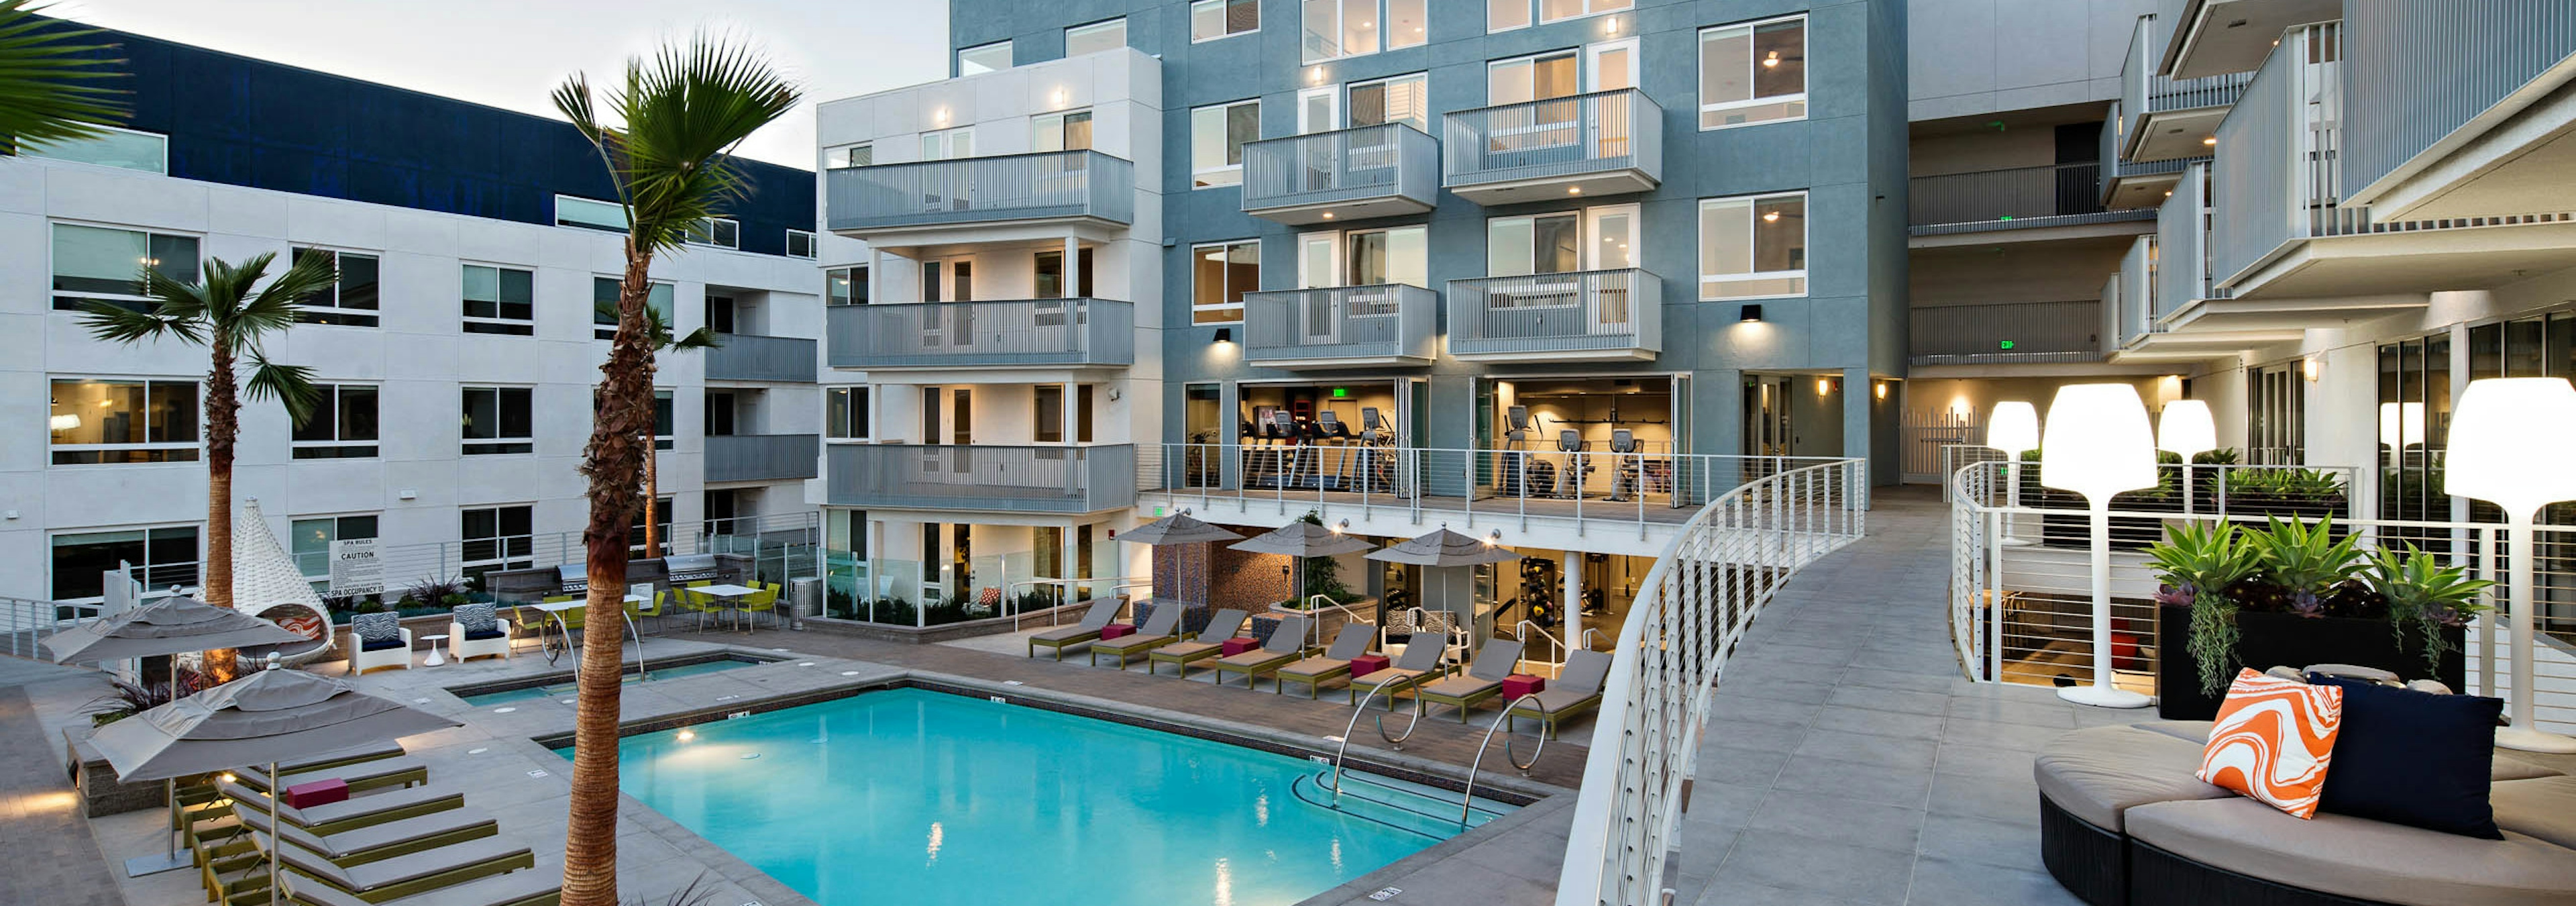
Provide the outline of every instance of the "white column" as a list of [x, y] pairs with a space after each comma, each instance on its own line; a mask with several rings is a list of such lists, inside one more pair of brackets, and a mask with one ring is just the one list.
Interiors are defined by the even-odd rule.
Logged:
[[1066, 383], [1061, 385], [1059, 405], [1062, 430], [1061, 442], [1066, 446], [1076, 446], [1080, 435], [1079, 427], [1075, 420], [1079, 410], [1077, 398], [1079, 383]]
[[1563, 575], [1565, 601], [1562, 609], [1563, 617], [1561, 624], [1565, 642], [1569, 650], [1581, 647], [1583, 630], [1581, 609], [1583, 597], [1582, 553], [1570, 550], [1563, 553], [1561, 571]]
[[1065, 298], [1074, 298], [1080, 296], [1081, 279], [1078, 238], [1069, 234], [1065, 240], [1062, 275], [1064, 281], [1061, 296]]
[[881, 252], [872, 247], [868, 253], [869, 266], [867, 284], [867, 300], [872, 304], [880, 302], [882, 298], [879, 290], [882, 284], [881, 276], [884, 272]]

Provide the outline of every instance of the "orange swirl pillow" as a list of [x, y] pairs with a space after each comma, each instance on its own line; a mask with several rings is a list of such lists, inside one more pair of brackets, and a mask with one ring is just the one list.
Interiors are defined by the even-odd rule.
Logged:
[[2335, 740], [2341, 727], [2342, 689], [2328, 685], [2310, 685], [2300, 680], [2280, 679], [2245, 668], [2235, 680], [2217, 716], [2204, 751], [2204, 762], [2196, 776], [2206, 782], [2257, 799], [2301, 819], [2311, 818], [2317, 809]]

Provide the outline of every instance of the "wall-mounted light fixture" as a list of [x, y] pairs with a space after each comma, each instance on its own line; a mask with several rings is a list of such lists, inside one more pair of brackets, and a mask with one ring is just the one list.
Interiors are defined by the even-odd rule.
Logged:
[[1825, 396], [1830, 395], [1833, 389], [1833, 381], [1831, 378], [1819, 377], [1816, 382], [1816, 391], [1819, 396]]
[[2312, 356], [2302, 358], [2301, 369], [2303, 378], [2308, 382], [2313, 383], [2319, 380], [2321, 372], [2321, 365], [2318, 359]]
[[1761, 304], [1744, 304], [1739, 307], [1739, 321], [1743, 323], [1753, 323], [1763, 321], [1763, 312]]
[[1889, 390], [1889, 384], [1885, 381], [1879, 381], [1874, 384], [1873, 393], [1876, 398], [1882, 400], [1887, 398]]
[[1213, 339], [1215, 343], [1224, 344], [1233, 342], [1232, 331], [1230, 327], [1220, 327], [1215, 330]]

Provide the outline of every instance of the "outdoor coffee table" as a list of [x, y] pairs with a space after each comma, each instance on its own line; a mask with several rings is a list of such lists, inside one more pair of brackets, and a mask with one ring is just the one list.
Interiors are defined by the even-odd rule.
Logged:
[[449, 662], [444, 657], [444, 643], [451, 637], [447, 634], [430, 634], [421, 636], [422, 640], [429, 643], [429, 656], [422, 662], [425, 667], [441, 666]]

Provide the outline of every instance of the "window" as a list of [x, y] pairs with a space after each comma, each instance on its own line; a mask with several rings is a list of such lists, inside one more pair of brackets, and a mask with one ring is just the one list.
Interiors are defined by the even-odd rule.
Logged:
[[1345, 234], [1345, 259], [1347, 267], [1343, 285], [1364, 286], [1399, 284], [1427, 287], [1427, 227], [1418, 225], [1378, 230], [1356, 231]]
[[[1061, 251], [1036, 252], [1034, 265], [1036, 286], [1035, 299], [1065, 299], [1064, 256]], [[1083, 298], [1093, 297], [1094, 278], [1093, 249], [1083, 248], [1077, 253], [1076, 264], [1079, 271], [1077, 286], [1071, 295]]]
[[[1489, 62], [1487, 104], [1500, 105], [1569, 97], [1582, 92], [1577, 52], [1569, 50], [1542, 55]], [[1555, 115], [1571, 116], [1573, 111], [1569, 109]], [[1551, 108], [1562, 105], [1544, 105]]]
[[1804, 17], [1750, 24], [1711, 28], [1700, 31], [1700, 128], [1713, 129], [1773, 121], [1801, 119], [1806, 116], [1806, 85], [1804, 75]]
[[620, 233], [628, 232], [630, 223], [625, 209], [619, 204], [559, 194], [555, 197], [556, 225]]
[[973, 156], [973, 127], [969, 126], [941, 131], [924, 133], [920, 136], [922, 149], [921, 160], [928, 161], [966, 158]]
[[[613, 339], [618, 319], [618, 309], [622, 283], [620, 278], [594, 276], [594, 334], [596, 339]], [[674, 288], [672, 284], [656, 281], [649, 285], [647, 304], [654, 314], [658, 315], [667, 329], [677, 332], [675, 317]]]
[[1005, 40], [956, 51], [956, 75], [961, 77], [1009, 69], [1013, 64], [1012, 42]]
[[91, 137], [54, 140], [24, 140], [18, 143], [18, 153], [26, 156], [127, 169], [167, 175], [167, 138], [162, 135], [108, 126], [92, 125], [100, 134]]
[[132, 575], [150, 594], [174, 586], [193, 586], [199, 582], [200, 547], [198, 526], [179, 526], [57, 534], [51, 538], [52, 600], [65, 601], [102, 598], [105, 586], [103, 574], [118, 569], [121, 563], [134, 567]]
[[704, 395], [704, 416], [703, 435], [712, 437], [736, 435], [737, 427], [738, 401], [737, 394], [729, 390], [707, 390]]
[[1425, 0], [1301, 0], [1301, 45], [1303, 61], [1310, 62], [1362, 55], [1420, 45], [1427, 41], [1427, 20]]
[[1122, 48], [1126, 46], [1127, 36], [1126, 19], [1119, 18], [1067, 28], [1064, 33], [1066, 58]]
[[1193, 324], [1230, 323], [1242, 320], [1243, 295], [1260, 289], [1259, 240], [1246, 240], [1235, 242], [1193, 246]]
[[1191, 110], [1191, 152], [1194, 188], [1241, 184], [1242, 176], [1243, 144], [1258, 140], [1261, 131], [1258, 99], [1198, 108]]
[[1195, 0], [1189, 6], [1193, 41], [1206, 41], [1255, 32], [1259, 29], [1258, 0]]
[[817, 258], [816, 234], [807, 230], [785, 229], [784, 248], [786, 256], [810, 259]]
[[1088, 149], [1092, 147], [1092, 114], [1089, 109], [1043, 114], [1032, 117], [1033, 131], [1033, 151], [1044, 152]]
[[826, 436], [833, 439], [852, 440], [866, 440], [871, 434], [869, 412], [871, 391], [865, 386], [827, 388]]
[[645, 547], [643, 513], [638, 513], [635, 521], [630, 524], [628, 544], [630, 559], [668, 556], [672, 542], [673, 498], [666, 496], [653, 499], [650, 509], [658, 529], [655, 539], [655, 550], [648, 552]]
[[461, 555], [463, 571], [467, 577], [478, 580], [489, 571], [529, 568], [533, 566], [532, 507], [527, 505], [464, 508], [461, 512]]
[[463, 280], [463, 331], [471, 333], [533, 335], [533, 272], [522, 269], [465, 264], [462, 268]]
[[49, 420], [52, 464], [59, 465], [165, 462], [193, 462], [199, 459], [199, 401], [196, 381], [127, 379], [54, 379], [51, 383], [51, 412]]
[[[675, 448], [676, 425], [674, 405], [674, 391], [669, 389], [657, 389], [654, 393], [653, 427], [656, 450], [671, 450]], [[595, 404], [597, 398], [594, 393]]]
[[[955, 301], [973, 301], [973, 262], [969, 260], [941, 261], [936, 260], [922, 262], [921, 302]], [[944, 282], [941, 276], [943, 269], [949, 274]], [[947, 289], [946, 298], [942, 296], [943, 287]], [[964, 343], [964, 337], [960, 334], [959, 341]]]
[[179, 282], [192, 284], [198, 281], [199, 240], [195, 237], [58, 223], [53, 225], [52, 272], [53, 308], [78, 312], [94, 301], [139, 311], [149, 310], [150, 304], [139, 276], [146, 266]]
[[346, 385], [318, 384], [319, 399], [308, 420], [292, 430], [292, 459], [371, 458], [378, 456], [379, 424], [379, 388], [371, 385]]
[[469, 455], [496, 454], [521, 454], [533, 452], [532, 433], [532, 389], [523, 387], [463, 387], [462, 392], [462, 421], [463, 453]]
[[731, 249], [739, 249], [739, 223], [731, 218], [700, 218], [687, 228], [684, 234], [685, 241], [692, 244], [707, 245]]
[[1349, 125], [1354, 128], [1401, 122], [1428, 133], [1430, 112], [1427, 101], [1427, 79], [1425, 73], [1413, 73], [1375, 81], [1352, 84], [1347, 90], [1348, 98]]
[[873, 164], [873, 148], [871, 143], [858, 143], [825, 148], [825, 168], [832, 169], [869, 166]]
[[329, 586], [331, 555], [334, 543], [341, 540], [373, 539], [379, 537], [378, 516], [371, 514], [298, 518], [291, 521], [290, 534], [291, 555], [301, 575], [310, 583], [317, 594], [328, 596], [332, 593]]
[[1804, 191], [1769, 195], [1702, 200], [1700, 217], [1701, 299], [1729, 299], [1803, 295], [1807, 292], [1806, 273], [1807, 232]]
[[297, 247], [292, 249], [292, 259], [299, 261], [308, 256], [321, 256], [332, 263], [338, 275], [336, 286], [318, 291], [297, 301], [296, 320], [300, 323], [366, 326], [377, 326], [379, 259], [373, 255], [313, 248]]
[[836, 306], [869, 304], [869, 268], [864, 266], [827, 269], [827, 305]]
[[1491, 218], [1488, 222], [1488, 275], [1497, 277], [1581, 271], [1580, 215], [1577, 211], [1533, 216]]
[[1525, 27], [1533, 23], [1533, 12], [1538, 22], [1556, 22], [1579, 17], [1629, 9], [1634, 6], [1634, 0], [1488, 0], [1488, 32], [1496, 32]]

